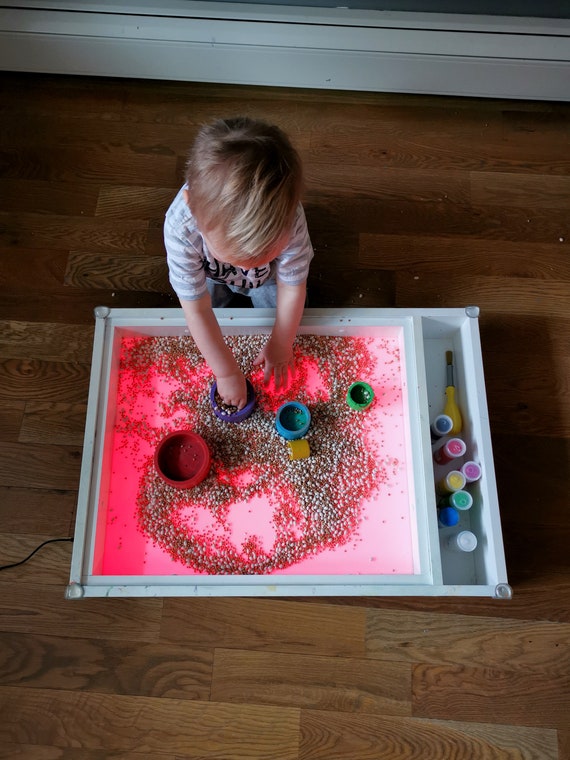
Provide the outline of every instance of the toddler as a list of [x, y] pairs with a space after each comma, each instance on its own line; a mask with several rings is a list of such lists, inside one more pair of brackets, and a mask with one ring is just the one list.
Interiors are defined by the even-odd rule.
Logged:
[[245, 117], [218, 120], [200, 130], [192, 148], [186, 171], [186, 182], [167, 211], [164, 229], [164, 237], [171, 284], [178, 296], [192, 337], [216, 377], [218, 393], [224, 403], [242, 408], [248, 399], [245, 378], [221, 333], [213, 308], [227, 305], [235, 292], [250, 296], [254, 306], [276, 308], [275, 320], [270, 337], [253, 364], [263, 367], [266, 384], [273, 376], [276, 388], [283, 387], [294, 370], [293, 345], [305, 303], [307, 278], [313, 251], [300, 198], [303, 184], [301, 161], [286, 135], [277, 127]]

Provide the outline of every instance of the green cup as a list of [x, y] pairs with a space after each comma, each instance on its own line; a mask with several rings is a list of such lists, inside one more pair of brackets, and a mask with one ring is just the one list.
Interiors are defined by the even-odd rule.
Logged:
[[348, 390], [346, 399], [349, 406], [353, 409], [359, 411], [365, 410], [367, 408], [371, 405], [374, 399], [374, 392], [372, 388], [368, 383], [361, 381], [357, 381], [350, 385]]

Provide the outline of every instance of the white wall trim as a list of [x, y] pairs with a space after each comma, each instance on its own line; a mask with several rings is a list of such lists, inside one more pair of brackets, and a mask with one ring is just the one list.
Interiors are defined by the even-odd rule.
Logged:
[[175, 0], [158, 5], [147, 0], [124, 3], [63, 0], [56, 2], [25, 0], [0, 7], [0, 68], [6, 70], [316, 88], [558, 100], [570, 100], [570, 22], [563, 20], [460, 16], [437, 14], [411, 14], [334, 9], [270, 6]]

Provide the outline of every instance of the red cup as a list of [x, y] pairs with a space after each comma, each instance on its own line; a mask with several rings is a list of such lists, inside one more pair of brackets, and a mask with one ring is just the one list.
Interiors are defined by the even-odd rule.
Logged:
[[172, 487], [183, 489], [192, 488], [204, 480], [210, 471], [211, 457], [209, 449], [203, 438], [194, 432], [187, 430], [179, 430], [169, 434], [160, 442], [155, 451], [154, 458], [155, 468], [162, 479]]

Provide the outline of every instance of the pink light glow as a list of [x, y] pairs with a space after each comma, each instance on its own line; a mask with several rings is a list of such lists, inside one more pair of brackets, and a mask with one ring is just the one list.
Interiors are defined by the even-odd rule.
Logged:
[[[233, 349], [257, 391], [258, 405], [251, 418], [235, 425], [214, 419], [207, 395], [213, 376], [188, 338], [122, 337], [121, 368], [110, 385], [110, 396], [116, 392], [115, 424], [106, 441], [108, 470], [101, 479], [99, 528], [96, 537], [94, 574], [159, 576], [213, 574], [410, 575], [419, 572], [416, 550], [417, 535], [411, 466], [408, 404], [403, 355], [403, 327], [377, 327], [369, 338], [300, 336], [297, 343], [297, 372], [284, 393], [263, 387], [261, 370], [251, 371], [251, 352], [244, 345], [264, 342], [265, 336], [239, 337]], [[212, 452], [212, 471], [196, 489], [177, 492], [159, 481], [152, 464], [155, 446], [166, 434], [178, 428], [193, 429], [205, 438]], [[296, 399], [308, 405], [314, 420], [308, 435], [312, 457], [290, 463], [286, 444], [273, 429], [274, 413], [284, 400]], [[364, 413], [350, 410], [344, 399], [350, 383], [363, 379], [375, 389], [375, 402]]]

